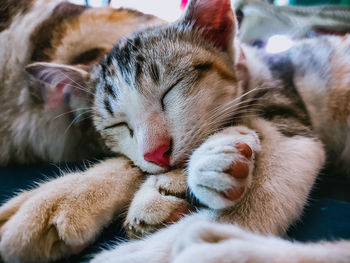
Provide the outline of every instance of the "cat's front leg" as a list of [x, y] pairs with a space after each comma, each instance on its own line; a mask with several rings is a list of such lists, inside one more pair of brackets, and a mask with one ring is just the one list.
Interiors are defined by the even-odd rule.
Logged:
[[244, 126], [236, 126], [227, 128], [208, 138], [199, 148], [195, 150], [190, 159], [188, 170], [188, 185], [195, 196], [204, 204], [213, 209], [222, 209], [235, 205], [249, 188], [253, 178], [256, 154], [260, 151], [260, 140], [256, 132]]
[[153, 232], [167, 225], [177, 221], [191, 210], [191, 206], [186, 199], [188, 191], [187, 190], [186, 176], [184, 171], [180, 169], [163, 174], [149, 176], [136, 193], [132, 201], [127, 214], [126, 220], [124, 225], [129, 237], [135, 238], [139, 238], [145, 235]]
[[[318, 173], [324, 164], [325, 154], [322, 143], [311, 132], [307, 133], [303, 131], [295, 135], [285, 134], [273, 123], [262, 118], [254, 118], [248, 122], [248, 126], [259, 134], [260, 150], [256, 156], [252, 178], [246, 188], [246, 192], [233, 202], [228, 201], [225, 192], [230, 187], [235, 186], [235, 181], [240, 179], [233, 176], [229, 178], [230, 174], [220, 172], [229, 165], [215, 156], [222, 156], [222, 160], [228, 156], [234, 157], [235, 152], [222, 147], [222, 152], [211, 155], [211, 148], [207, 148], [209, 159], [203, 152], [200, 156], [196, 151], [192, 159], [195, 163], [190, 162], [189, 175], [189, 186], [198, 199], [212, 208], [222, 208], [215, 210], [216, 220], [223, 222], [236, 223], [255, 232], [259, 232], [268, 234], [283, 235], [292, 222], [298, 218], [306, 202], [307, 197]], [[209, 138], [203, 145], [220, 145], [220, 134]], [[227, 142], [236, 140], [234, 134], [227, 133]], [[254, 152], [253, 146], [247, 142]], [[210, 159], [212, 163], [206, 164]], [[226, 130], [234, 129], [235, 127]]]
[[264, 263], [262, 262], [277, 263], [281, 262], [288, 263], [299, 263], [303, 262], [316, 263], [329, 263], [327, 262], [342, 263], [349, 262], [350, 256], [350, 241], [310, 243], [301, 243], [284, 240], [278, 237], [255, 234], [245, 230], [235, 225], [213, 223], [205, 219], [198, 219], [197, 221], [188, 223], [183, 230], [184, 234], [175, 241], [173, 247], [171, 255], [173, 263], [187, 263], [198, 262], [205, 263], [228, 262], [247, 262]]
[[98, 164], [84, 172], [72, 173], [42, 184], [37, 189], [21, 193], [0, 207], [0, 257], [6, 262], [49, 262], [73, 253], [77, 253], [94, 240], [103, 227], [108, 224], [116, 213], [120, 213], [127, 206], [143, 179], [142, 172], [137, 168], [127, 158], [114, 158]]

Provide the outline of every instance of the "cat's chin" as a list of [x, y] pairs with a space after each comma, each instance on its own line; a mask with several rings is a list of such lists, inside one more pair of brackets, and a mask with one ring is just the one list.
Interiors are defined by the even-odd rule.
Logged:
[[135, 162], [136, 165], [144, 172], [150, 174], [157, 174], [164, 173], [170, 170], [172, 168], [170, 167], [163, 167], [150, 163], [139, 163]]
[[174, 157], [174, 159], [170, 161], [170, 166], [164, 167], [154, 164], [150, 162], [136, 161], [134, 160], [135, 165], [139, 167], [143, 172], [150, 174], [159, 174], [163, 173], [179, 168], [184, 168], [186, 164], [186, 161], [177, 159], [176, 161]]

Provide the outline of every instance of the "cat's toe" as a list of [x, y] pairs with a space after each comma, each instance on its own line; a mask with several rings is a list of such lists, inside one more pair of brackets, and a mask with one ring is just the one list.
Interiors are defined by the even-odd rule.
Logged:
[[168, 224], [174, 223], [180, 220], [185, 215], [191, 212], [191, 206], [186, 200], [186, 181], [182, 178], [180, 173], [171, 174], [150, 176], [135, 195], [133, 200], [129, 208], [125, 223], [124, 224], [126, 230], [129, 237], [134, 238], [139, 238], [147, 234], [152, 233]]
[[241, 142], [237, 142], [235, 145], [236, 149], [244, 156], [247, 158], [251, 158], [253, 154], [253, 152], [251, 148], [247, 143]]
[[225, 191], [221, 192], [222, 196], [226, 199], [230, 200], [231, 201], [235, 201], [239, 199], [243, 194], [245, 190], [245, 187], [232, 187]]
[[166, 224], [171, 224], [177, 222], [186, 215], [191, 213], [191, 206], [187, 203], [183, 203], [182, 205], [172, 211], [168, 217], [165, 221]]
[[34, 194], [34, 191], [26, 191], [14, 197], [0, 207], [0, 238], [1, 236], [1, 230], [3, 226], [13, 215], [17, 213], [18, 210], [22, 205], [25, 202]]
[[129, 237], [132, 238], [140, 238], [146, 235], [154, 232], [164, 227], [168, 224], [174, 223], [178, 221], [187, 214], [189, 214], [191, 210], [190, 204], [186, 201], [173, 196], [170, 198], [167, 196], [162, 196], [160, 195], [152, 200], [148, 200], [148, 204], [146, 204], [141, 208], [136, 205], [130, 207], [124, 226]]

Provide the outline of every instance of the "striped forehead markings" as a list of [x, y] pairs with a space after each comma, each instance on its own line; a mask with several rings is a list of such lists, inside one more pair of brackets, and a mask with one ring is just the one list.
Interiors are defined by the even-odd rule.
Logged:
[[95, 61], [108, 52], [103, 48], [93, 48], [88, 50], [87, 50], [77, 55], [70, 60], [69, 64], [75, 65], [78, 64], [82, 64], [86, 65], [91, 63], [91, 62]]
[[115, 99], [117, 98], [116, 91], [111, 84], [107, 83], [105, 83], [104, 89], [107, 94], [111, 96]]
[[135, 83], [138, 83], [140, 80], [142, 72], [142, 69], [144, 65], [145, 59], [142, 55], [138, 54], [140, 55], [137, 55], [135, 63]]
[[149, 67], [150, 75], [153, 81], [153, 82], [157, 84], [159, 82], [160, 76], [159, 69], [156, 63], [154, 62], [152, 62]]
[[136, 51], [140, 48], [141, 44], [141, 41], [139, 36], [138, 36], [134, 38], [133, 42], [129, 43], [132, 45], [132, 49], [135, 51]]
[[200, 71], [206, 71], [210, 69], [212, 67], [213, 63], [211, 62], [202, 62], [204, 63], [199, 63], [194, 65], [194, 69]]
[[105, 108], [112, 116], [113, 114], [114, 113], [111, 105], [109, 100], [107, 99], [109, 98], [105, 98], [103, 103], [104, 103]]
[[110, 63], [112, 64], [108, 65], [108, 60], [106, 59], [100, 63], [101, 69], [101, 76], [100, 80], [103, 86], [104, 91], [107, 95], [113, 97], [115, 100], [117, 97], [117, 91], [113, 85], [107, 80], [113, 78], [113, 74], [115, 74], [114, 66], [110, 60]]

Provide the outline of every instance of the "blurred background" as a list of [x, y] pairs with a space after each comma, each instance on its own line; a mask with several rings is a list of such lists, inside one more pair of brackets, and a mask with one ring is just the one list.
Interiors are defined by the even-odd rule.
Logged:
[[[165, 20], [169, 21], [173, 21], [177, 19], [181, 14], [182, 8], [187, 1], [181, 0], [70, 0], [70, 2], [77, 4], [84, 5], [88, 5], [96, 7], [107, 5], [117, 8], [121, 7], [130, 8], [136, 9], [143, 12], [155, 15]], [[265, 1], [279, 6], [290, 5], [338, 5], [336, 4], [345, 5], [350, 5], [350, 0], [269, 0]], [[239, 2], [234, 0], [231, 2]]]
[[115, 8], [123, 7], [126, 8], [130, 8], [138, 10], [145, 13], [152, 14], [161, 18], [168, 21], [173, 21], [177, 19], [181, 14], [181, 0], [146, 0], [148, 1], [142, 0], [70, 0], [70, 2], [77, 4], [86, 5], [84, 4], [90, 5], [94, 7], [109, 5]]
[[[342, 35], [350, 32], [350, 0], [232, 0], [232, 5], [235, 9], [237, 18], [240, 24], [239, 36], [241, 41], [260, 48], [266, 47], [270, 40], [272, 44], [272, 52], [283, 50], [290, 44], [289, 40], [319, 36], [323, 34], [331, 34]], [[115, 8], [123, 7], [135, 9], [145, 13], [152, 14], [165, 20], [170, 22], [179, 18], [189, 0], [91, 0], [69, 0], [75, 4], [88, 5], [95, 7], [109, 5]]]

